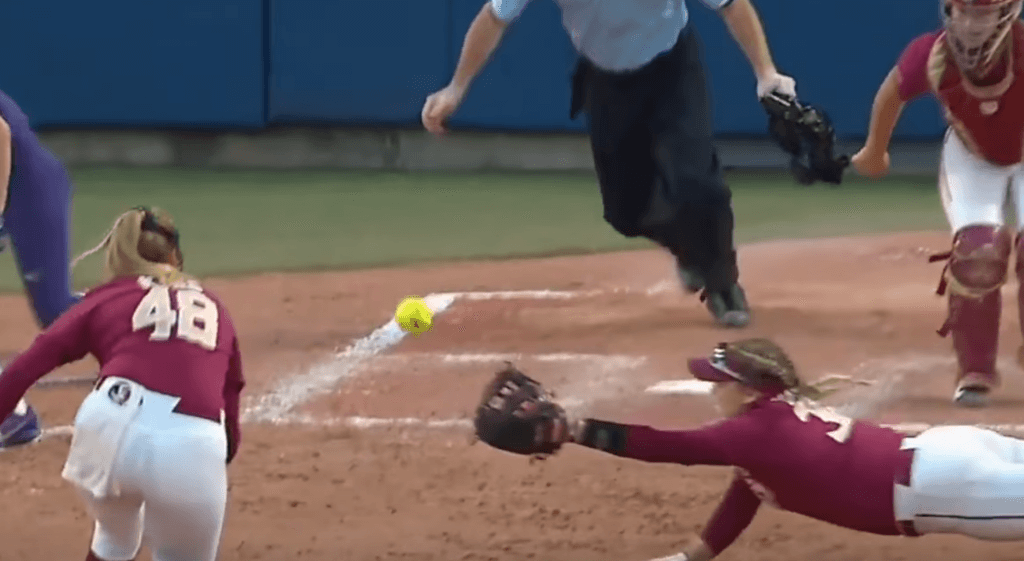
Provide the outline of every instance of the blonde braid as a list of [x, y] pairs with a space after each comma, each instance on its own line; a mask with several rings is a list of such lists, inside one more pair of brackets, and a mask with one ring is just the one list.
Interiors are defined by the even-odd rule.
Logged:
[[726, 344], [726, 353], [732, 358], [745, 364], [743, 371], [751, 376], [751, 382], [775, 381], [785, 387], [786, 400], [797, 401], [803, 399], [816, 402], [852, 387], [874, 385], [873, 381], [857, 379], [845, 375], [831, 374], [812, 383], [807, 383], [802, 380], [794, 363], [785, 351], [775, 342], [766, 338], [750, 338]]
[[107, 247], [121, 222], [127, 218], [133, 211], [127, 211], [118, 216], [111, 227], [104, 236], [101, 242], [92, 248], [84, 252], [72, 260], [70, 267], [72, 273], [77, 265], [86, 258], [103, 250]]

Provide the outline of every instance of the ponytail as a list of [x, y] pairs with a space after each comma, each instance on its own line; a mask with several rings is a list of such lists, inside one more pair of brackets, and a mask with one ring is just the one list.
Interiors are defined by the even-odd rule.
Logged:
[[[105, 250], [105, 274], [108, 280], [123, 277], [150, 276], [165, 284], [192, 279], [171, 263], [171, 259], [175, 257], [180, 265], [182, 261], [181, 251], [177, 243], [177, 231], [169, 214], [159, 209], [136, 208], [120, 214], [100, 243], [75, 258], [71, 264], [72, 270], [86, 257]], [[144, 228], [144, 222], [150, 218], [155, 226]]]

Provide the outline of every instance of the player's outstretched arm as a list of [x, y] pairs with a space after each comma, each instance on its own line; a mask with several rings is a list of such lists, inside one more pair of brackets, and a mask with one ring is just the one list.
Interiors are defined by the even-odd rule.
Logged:
[[899, 86], [899, 70], [894, 68], [885, 79], [876, 94], [873, 104], [868, 132], [864, 147], [852, 158], [851, 162], [855, 170], [862, 175], [873, 178], [880, 178], [887, 174], [890, 164], [888, 150], [894, 130], [905, 104], [900, 95]]
[[725, 447], [731, 438], [739, 437], [734, 430], [734, 424], [727, 422], [714, 424], [691, 430], [661, 430], [641, 425], [630, 425], [595, 419], [570, 420], [569, 441], [575, 444], [596, 449], [617, 456], [652, 463], [674, 463], [682, 465], [729, 465], [729, 456]]
[[[517, 3], [509, 0], [496, 0], [486, 2], [471, 24], [466, 34], [461, 53], [453, 77], [448, 85], [428, 97], [421, 112], [421, 119], [424, 126], [430, 133], [439, 134], [446, 132], [446, 121], [459, 107], [471, 83], [483, 68], [501, 41], [508, 24], [499, 14], [494, 5], [503, 6]], [[520, 5], [526, 2], [520, 0]]]
[[741, 48], [752, 67], [757, 79], [757, 94], [759, 99], [773, 93], [781, 94], [793, 98], [797, 97], [795, 81], [791, 77], [780, 74], [777, 70], [771, 54], [760, 17], [750, 0], [733, 0], [721, 8], [719, 12], [737, 43]]

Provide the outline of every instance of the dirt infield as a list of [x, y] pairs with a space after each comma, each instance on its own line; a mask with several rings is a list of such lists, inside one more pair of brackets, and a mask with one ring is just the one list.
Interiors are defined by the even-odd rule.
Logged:
[[[227, 560], [642, 561], [674, 552], [710, 516], [731, 473], [726, 469], [640, 464], [573, 447], [549, 462], [531, 462], [470, 443], [466, 422], [484, 381], [501, 359], [509, 358], [553, 388], [575, 411], [625, 421], [680, 427], [708, 420], [714, 415], [705, 396], [656, 395], [645, 390], [660, 381], [687, 378], [681, 360], [725, 338], [758, 334], [772, 336], [789, 348], [808, 378], [835, 371], [893, 381], [893, 401], [876, 417], [888, 422], [1024, 423], [1024, 379], [1012, 359], [1021, 339], [1016, 310], [1016, 282], [1007, 285], [1001, 351], [1006, 383], [993, 407], [978, 411], [957, 410], [950, 403], [954, 367], [948, 343], [934, 333], [944, 319], [944, 303], [934, 293], [942, 264], [927, 264], [927, 255], [947, 248], [947, 236], [927, 233], [880, 237], [765, 243], [741, 249], [742, 276], [756, 315], [751, 327], [736, 333], [716, 329], [698, 300], [677, 290], [668, 257], [654, 250], [580, 257], [322, 274], [277, 274], [206, 282], [229, 306], [241, 335], [248, 381], [247, 424], [239, 457], [232, 470], [230, 509], [221, 558]], [[83, 558], [92, 527], [72, 490], [59, 478], [68, 440], [59, 436], [0, 456], [1, 526], [6, 537], [1, 561]], [[883, 538], [858, 534], [764, 507], [750, 529], [720, 559], [736, 561], [967, 559], [985, 561], [1020, 559], [1020, 544], [986, 544], [953, 537]], [[403, 338], [387, 323], [398, 300], [409, 294], [433, 294], [432, 303], [444, 308], [430, 334]], [[22, 298], [1, 298], [0, 356], [8, 357], [30, 343], [34, 325]], [[71, 423], [85, 387], [34, 388], [29, 397], [51, 428]], [[96, 366], [86, 360], [53, 376], [89, 374]]]

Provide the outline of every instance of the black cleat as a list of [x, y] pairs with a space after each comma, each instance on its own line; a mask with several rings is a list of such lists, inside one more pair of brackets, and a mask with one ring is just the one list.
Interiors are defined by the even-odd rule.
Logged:
[[738, 284], [734, 284], [724, 292], [710, 292], [706, 290], [701, 294], [701, 300], [705, 302], [706, 307], [719, 324], [725, 327], [740, 328], [747, 326], [751, 318], [750, 310], [743, 290]]
[[691, 294], [695, 294], [701, 291], [705, 288], [705, 281], [702, 274], [694, 268], [677, 264], [677, 273], [680, 281], [685, 291]]

